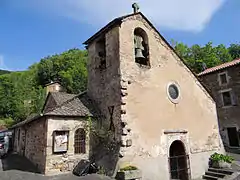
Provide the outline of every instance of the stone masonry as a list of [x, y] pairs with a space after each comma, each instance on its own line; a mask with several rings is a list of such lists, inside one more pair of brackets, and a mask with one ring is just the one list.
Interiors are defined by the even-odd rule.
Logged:
[[[228, 127], [236, 127], [237, 132], [240, 128], [240, 123], [239, 119], [240, 115], [240, 110], [239, 106], [240, 102], [239, 100], [240, 94], [240, 87], [239, 83], [240, 79], [239, 75], [240, 69], [240, 64], [235, 64], [237, 65], [227, 67], [223, 69], [217, 70], [219, 71], [214, 71], [210, 73], [199, 75], [199, 77], [209, 90], [214, 98], [216, 102], [218, 117], [221, 135], [223, 140], [224, 144], [229, 147], [231, 146], [229, 143], [229, 138], [227, 130]], [[221, 92], [225, 91], [223, 90], [231, 90], [231, 96], [233, 105], [228, 106], [226, 107], [224, 106]], [[219, 80], [219, 75], [223, 73], [227, 73], [226, 74], [228, 80], [228, 84], [220, 85]], [[236, 137], [238, 142], [239, 137]], [[224, 63], [223, 65], [220, 66], [224, 66]]]
[[[88, 67], [89, 76], [88, 83], [88, 94], [95, 100], [106, 117], [108, 123], [110, 124], [111, 119], [108, 107], [114, 107], [113, 119], [117, 140], [121, 141], [120, 156], [118, 166], [122, 167], [128, 164], [135, 165], [143, 171], [143, 179], [149, 180], [160, 179], [169, 179], [169, 150], [172, 143], [178, 140], [184, 143], [186, 153], [190, 158], [191, 174], [191, 178], [197, 178], [204, 174], [205, 170], [208, 166], [208, 159], [213, 152], [224, 152], [221, 140], [218, 131], [218, 126], [215, 102], [188, 68], [184, 64], [169, 46], [163, 38], [146, 19], [142, 14], [137, 13], [124, 17], [120, 24], [112, 27], [105, 32], [99, 33], [97, 37], [88, 42], [89, 62]], [[147, 33], [148, 39], [150, 58], [150, 67], [139, 66], [134, 60], [134, 28], [140, 28]], [[180, 97], [177, 103], [172, 103], [169, 99], [167, 92], [167, 86], [172, 83], [177, 83], [180, 89]], [[99, 39], [105, 39], [106, 61], [106, 69], [99, 68], [101, 61], [98, 55], [98, 48], [97, 44]]]
[[39, 120], [27, 125], [16, 128], [15, 131], [14, 151], [17, 152], [22, 155], [25, 156], [37, 166], [40, 171], [40, 172], [44, 173], [45, 171], [46, 146], [47, 131], [46, 126], [47, 128], [47, 122], [45, 118], [44, 117], [40, 119]]

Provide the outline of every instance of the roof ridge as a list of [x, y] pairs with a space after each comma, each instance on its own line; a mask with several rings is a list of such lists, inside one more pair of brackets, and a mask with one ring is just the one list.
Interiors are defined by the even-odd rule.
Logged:
[[216, 66], [211, 67], [206, 69], [198, 74], [198, 76], [199, 76], [211, 73], [219, 70], [224, 69], [228, 67], [231, 67], [240, 63], [240, 58], [236, 59], [234, 59], [234, 60], [223, 63]]

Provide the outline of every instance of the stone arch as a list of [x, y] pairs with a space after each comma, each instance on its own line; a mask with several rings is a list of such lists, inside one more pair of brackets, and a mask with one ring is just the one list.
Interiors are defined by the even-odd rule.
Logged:
[[142, 28], [138, 27], [134, 29], [134, 42], [135, 58], [135, 62], [141, 65], [150, 66], [149, 53], [149, 42], [147, 33], [142, 29]]
[[171, 179], [188, 180], [190, 179], [189, 176], [190, 175], [189, 170], [190, 172], [189, 159], [188, 154], [187, 154], [185, 145], [184, 144], [181, 140], [176, 140], [171, 143], [169, 150], [169, 167]]

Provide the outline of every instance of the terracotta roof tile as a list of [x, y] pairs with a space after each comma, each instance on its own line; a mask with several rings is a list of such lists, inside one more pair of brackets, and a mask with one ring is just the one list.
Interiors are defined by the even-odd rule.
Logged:
[[237, 59], [230, 62], [227, 62], [217, 66], [210, 68], [209, 68], [198, 74], [198, 76], [200, 76], [214, 72], [219, 70], [233, 66], [240, 64], [240, 59]]

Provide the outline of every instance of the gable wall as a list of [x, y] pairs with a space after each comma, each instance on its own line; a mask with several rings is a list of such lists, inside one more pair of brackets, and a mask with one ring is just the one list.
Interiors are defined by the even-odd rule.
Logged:
[[[132, 129], [127, 138], [131, 138], [133, 142], [132, 147], [125, 149], [125, 160], [133, 162], [147, 171], [148, 175], [153, 174], [163, 168], [166, 174], [159, 174], [151, 178], [168, 178], [168, 162], [167, 160], [169, 148], [169, 135], [165, 135], [163, 131], [170, 130], [187, 130], [187, 136], [176, 135], [176, 138], [180, 138], [184, 139], [187, 151], [192, 155], [192, 161], [198, 161], [199, 165], [192, 164], [197, 167], [192, 171], [193, 177], [197, 177], [203, 174], [208, 162], [208, 157], [212, 151], [219, 150], [221, 142], [219, 138], [217, 118], [215, 103], [203, 88], [194, 76], [170, 49], [153, 29], [143, 20], [139, 14], [128, 18], [122, 23], [120, 30], [120, 65], [122, 80], [129, 82], [127, 86], [127, 95], [124, 100], [126, 104], [123, 108], [126, 110], [126, 114], [122, 116], [122, 120], [127, 121], [129, 129]], [[135, 64], [134, 55], [133, 33], [135, 27], [140, 27], [145, 30], [148, 35], [150, 47], [150, 59], [151, 69], [142, 69]], [[168, 99], [167, 92], [167, 86], [170, 81], [175, 81], [179, 84], [181, 96], [178, 104], [174, 104]], [[146, 169], [147, 159], [153, 158], [152, 164], [155, 164]], [[161, 161], [165, 165], [161, 166], [157, 161]], [[194, 154], [201, 154], [201, 156], [194, 156]], [[162, 160], [159, 156], [164, 157]]]

